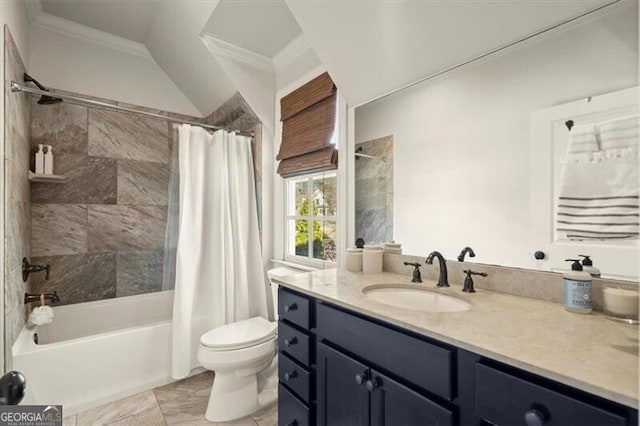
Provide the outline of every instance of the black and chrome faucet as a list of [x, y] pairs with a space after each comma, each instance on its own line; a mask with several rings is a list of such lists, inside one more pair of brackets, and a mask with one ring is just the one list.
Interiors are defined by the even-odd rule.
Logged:
[[422, 282], [420, 269], [421, 264], [416, 262], [417, 263], [407, 262], [405, 260], [404, 265], [408, 266], [412, 266], [414, 267], [412, 279], [411, 283], [412, 282], [416, 283], [420, 283]]
[[458, 261], [460, 262], [464, 262], [464, 261], [466, 254], [469, 254], [470, 257], [475, 257], [475, 253], [471, 247], [467, 246], [468, 247], [463, 248], [458, 257], [457, 258]]
[[449, 287], [448, 278], [448, 274], [446, 265], [446, 261], [440, 252], [436, 251], [432, 251], [428, 256], [426, 260], [426, 264], [433, 264], [433, 258], [437, 256], [439, 263], [440, 272], [438, 280], [437, 287]]

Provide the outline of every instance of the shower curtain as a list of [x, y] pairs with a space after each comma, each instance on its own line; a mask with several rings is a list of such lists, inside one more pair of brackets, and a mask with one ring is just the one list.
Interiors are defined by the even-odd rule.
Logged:
[[197, 126], [183, 125], [179, 127], [179, 232], [177, 245], [172, 344], [172, 376], [177, 379], [186, 377], [196, 362], [200, 336], [206, 331], [224, 324], [257, 316], [267, 317], [266, 289], [260, 247], [250, 138], [219, 130], [212, 134]]

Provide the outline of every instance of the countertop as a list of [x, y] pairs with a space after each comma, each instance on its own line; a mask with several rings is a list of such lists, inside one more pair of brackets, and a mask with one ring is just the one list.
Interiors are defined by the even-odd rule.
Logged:
[[470, 310], [461, 312], [429, 313], [402, 309], [371, 300], [362, 293], [363, 288], [371, 284], [392, 283], [411, 284], [408, 276], [390, 273], [372, 274], [354, 273], [341, 269], [324, 270], [281, 277], [273, 280], [283, 286], [351, 310], [362, 313], [432, 338], [522, 369], [631, 407], [638, 408], [638, 357], [639, 343], [637, 326], [614, 322], [606, 319], [600, 314], [577, 314], [569, 312], [560, 304], [477, 289], [477, 293], [463, 293], [459, 285], [439, 290], [431, 280], [417, 285], [465, 300], [473, 305]]

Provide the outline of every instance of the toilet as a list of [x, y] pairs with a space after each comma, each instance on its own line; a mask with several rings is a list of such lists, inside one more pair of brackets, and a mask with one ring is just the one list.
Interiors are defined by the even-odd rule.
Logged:
[[255, 317], [224, 325], [211, 330], [201, 336], [197, 357], [200, 364], [205, 368], [216, 372], [205, 417], [211, 422], [222, 422], [234, 420], [248, 415], [275, 401], [275, 394], [261, 396], [258, 392], [258, 373], [270, 366], [277, 351], [277, 285], [271, 281], [274, 277], [294, 274], [300, 272], [292, 269], [280, 267], [268, 271], [276, 321], [271, 322], [262, 317]]

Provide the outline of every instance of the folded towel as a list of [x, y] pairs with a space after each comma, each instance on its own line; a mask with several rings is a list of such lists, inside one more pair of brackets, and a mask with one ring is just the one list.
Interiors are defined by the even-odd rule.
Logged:
[[571, 133], [578, 127], [577, 137], [571, 136], [567, 152], [567, 162], [563, 165], [557, 211], [556, 228], [560, 235], [570, 240], [602, 240], [639, 239], [639, 203], [638, 116], [610, 120], [596, 125], [581, 126], [572, 128]]

